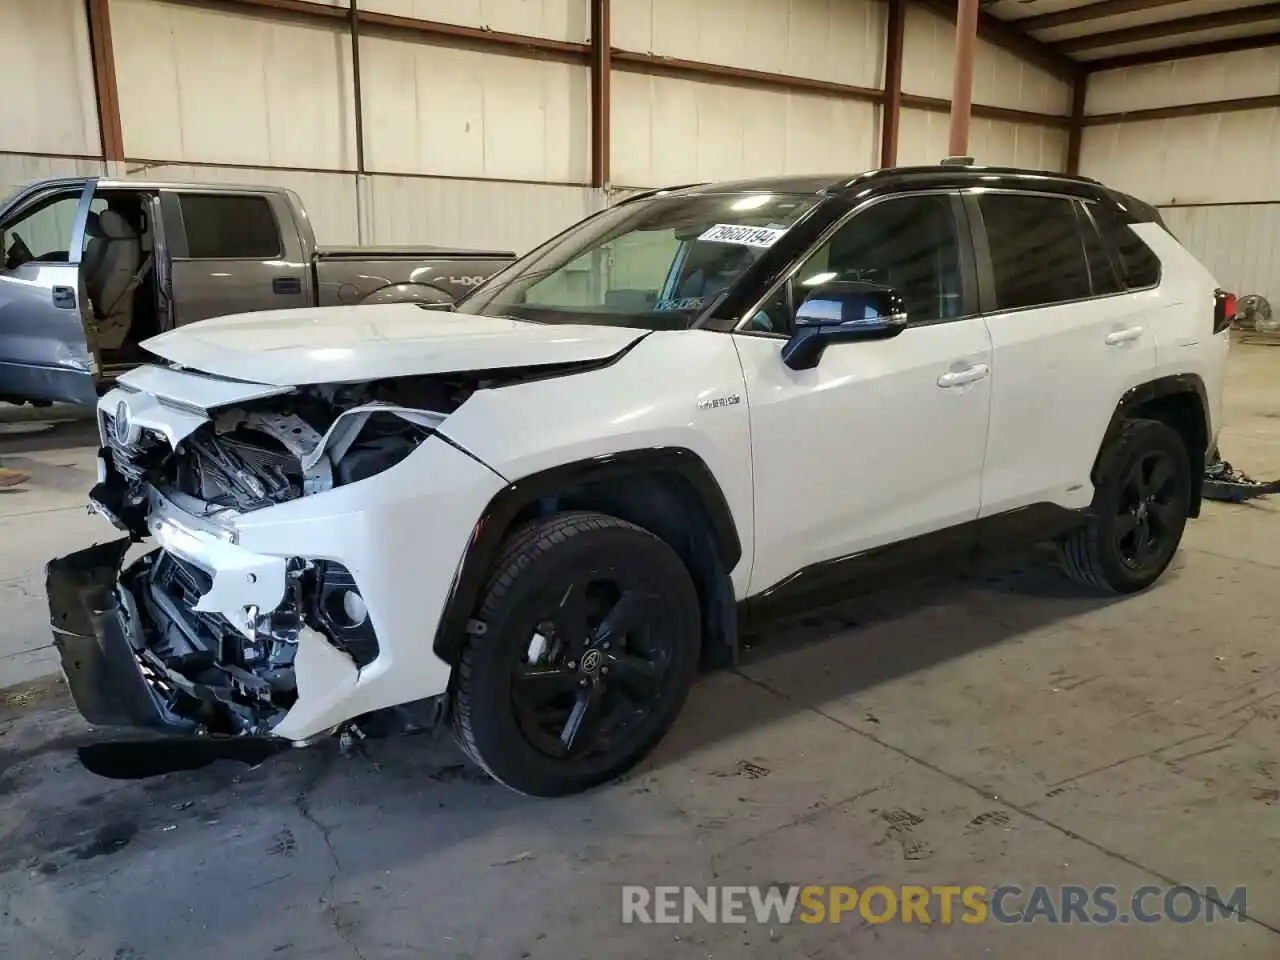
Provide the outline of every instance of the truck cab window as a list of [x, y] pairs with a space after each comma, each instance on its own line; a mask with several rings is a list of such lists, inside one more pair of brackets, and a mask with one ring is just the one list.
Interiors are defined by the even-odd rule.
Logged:
[[5, 224], [0, 232], [0, 240], [3, 244], [3, 268], [12, 271], [26, 262], [67, 263], [80, 196], [77, 192], [58, 196], [19, 216], [16, 220]]
[[281, 234], [269, 201], [263, 196], [227, 194], [195, 194], [185, 193], [178, 196], [185, 228], [189, 259], [223, 260], [234, 259], [264, 260], [282, 257]]

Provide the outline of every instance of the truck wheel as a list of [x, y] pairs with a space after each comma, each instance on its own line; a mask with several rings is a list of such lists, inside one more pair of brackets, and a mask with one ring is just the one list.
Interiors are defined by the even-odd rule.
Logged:
[[507, 538], [455, 668], [452, 723], [460, 745], [490, 775], [514, 790], [538, 797], [576, 793], [617, 777], [642, 759], [666, 732], [682, 706], [696, 672], [700, 642], [700, 609], [696, 590], [680, 558], [664, 541], [639, 527], [610, 516], [587, 512], [569, 512], [536, 521]]
[[1135, 419], [1124, 424], [1118, 436], [1103, 449], [1101, 473], [1095, 492], [1090, 522], [1067, 535], [1060, 543], [1060, 554], [1068, 577], [1086, 586], [1116, 594], [1134, 593], [1154, 583], [1169, 565], [1179, 545], [1185, 527], [1191, 495], [1190, 465], [1186, 447], [1180, 435], [1168, 425], [1155, 420]]

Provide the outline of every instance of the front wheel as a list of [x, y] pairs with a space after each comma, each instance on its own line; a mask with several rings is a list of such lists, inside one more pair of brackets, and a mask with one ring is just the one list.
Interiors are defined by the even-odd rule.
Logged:
[[700, 641], [700, 609], [696, 590], [679, 556], [663, 540], [630, 523], [599, 513], [571, 512], [537, 520], [508, 537], [494, 570], [456, 668], [453, 710], [454, 733], [463, 749], [493, 777], [516, 791], [535, 796], [556, 796], [578, 792], [617, 777], [643, 758], [665, 733], [680, 710], [696, 672]]
[[1180, 543], [1188, 513], [1192, 486], [1189, 456], [1180, 434], [1162, 422], [1137, 418], [1127, 422], [1103, 452], [1102, 465], [1089, 523], [1068, 535], [1059, 543], [1063, 565], [1070, 578], [1093, 588], [1121, 594], [1136, 592], [1155, 582], [1169, 565]]

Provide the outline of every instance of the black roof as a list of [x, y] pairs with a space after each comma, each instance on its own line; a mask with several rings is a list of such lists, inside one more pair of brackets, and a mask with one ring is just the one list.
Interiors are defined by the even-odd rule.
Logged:
[[935, 165], [885, 168], [857, 173], [817, 175], [797, 175], [680, 185], [646, 192], [630, 199], [662, 193], [692, 195], [728, 192], [765, 192], [799, 195], [854, 195], [868, 189], [879, 192], [928, 187], [944, 188], [984, 185], [1031, 189], [1049, 187], [1054, 190], [1086, 195], [1095, 195], [1104, 188], [1097, 180], [1047, 171], [1008, 167], [939, 164]]

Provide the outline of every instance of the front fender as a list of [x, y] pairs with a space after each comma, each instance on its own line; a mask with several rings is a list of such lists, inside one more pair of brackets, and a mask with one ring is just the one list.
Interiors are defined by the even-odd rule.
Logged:
[[441, 432], [513, 484], [573, 464], [629, 458], [644, 451], [685, 451], [690, 461], [698, 461], [724, 501], [742, 557], [730, 570], [736, 593], [743, 594], [749, 577], [753, 545], [754, 511], [750, 447], [750, 428], [742, 368], [731, 336], [708, 330], [653, 332], [608, 365], [582, 372], [548, 377], [476, 392], [440, 426]]

